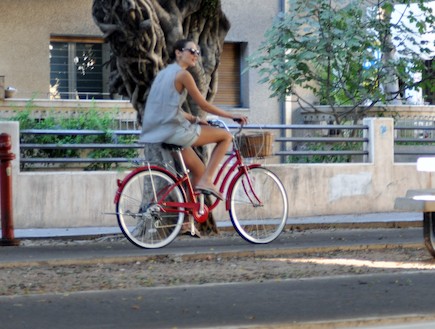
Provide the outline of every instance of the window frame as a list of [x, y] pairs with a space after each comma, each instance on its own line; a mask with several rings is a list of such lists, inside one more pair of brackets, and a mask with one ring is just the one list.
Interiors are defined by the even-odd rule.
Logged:
[[[110, 97], [108, 87], [109, 74], [108, 69], [104, 64], [110, 59], [110, 52], [109, 45], [105, 43], [103, 38], [90, 36], [70, 36], [52, 35], [50, 38], [50, 49], [53, 43], [65, 43], [68, 47], [67, 72], [67, 88], [68, 92], [59, 92], [56, 97], [50, 92], [52, 98], [74, 99], [78, 97], [82, 99], [88, 99], [97, 98], [106, 99]], [[84, 91], [77, 92], [77, 68], [73, 60], [76, 56], [77, 48], [79, 44], [101, 45], [101, 77], [97, 80], [101, 82], [101, 92], [96, 93], [91, 91], [88, 92]], [[50, 90], [52, 90], [52, 75], [53, 69], [51, 59], [51, 53], [50, 56]], [[66, 94], [66, 97], [61, 96]]]

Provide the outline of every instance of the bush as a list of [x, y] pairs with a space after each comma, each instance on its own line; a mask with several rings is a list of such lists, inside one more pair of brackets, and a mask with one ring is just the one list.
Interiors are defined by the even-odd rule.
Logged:
[[[134, 136], [114, 136], [111, 131], [118, 129], [117, 114], [117, 110], [110, 112], [104, 112], [98, 111], [94, 104], [91, 108], [79, 111], [77, 115], [73, 117], [64, 117], [57, 114], [53, 111], [49, 112], [43, 119], [35, 119], [33, 115], [34, 111], [33, 105], [30, 100], [23, 111], [18, 111], [16, 115], [9, 120], [18, 121], [20, 125], [20, 130], [34, 129], [39, 130], [45, 129], [56, 130], [100, 130], [106, 133], [103, 135], [41, 135], [21, 134], [20, 143], [33, 144], [90, 144], [94, 143], [103, 144], [107, 143], [132, 144], [137, 140]], [[79, 158], [84, 156], [96, 159], [101, 158], [113, 158], [118, 157], [133, 158], [138, 156], [137, 150], [131, 149], [100, 149], [88, 150], [66, 149], [55, 150], [53, 149], [35, 149], [20, 150], [20, 157], [25, 158]], [[112, 168], [113, 166], [118, 167], [118, 163], [102, 163], [95, 162], [85, 167], [84, 170], [107, 170]], [[30, 168], [22, 166], [24, 170]]]

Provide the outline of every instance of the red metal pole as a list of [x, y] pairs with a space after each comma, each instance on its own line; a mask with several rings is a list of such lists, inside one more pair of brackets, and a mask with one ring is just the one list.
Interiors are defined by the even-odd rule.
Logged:
[[0, 183], [1, 187], [0, 191], [1, 221], [2, 238], [0, 240], [0, 246], [15, 246], [19, 245], [19, 241], [15, 239], [14, 234], [13, 216], [12, 195], [12, 170], [11, 161], [16, 157], [11, 151], [11, 138], [8, 134], [2, 133], [0, 136]]

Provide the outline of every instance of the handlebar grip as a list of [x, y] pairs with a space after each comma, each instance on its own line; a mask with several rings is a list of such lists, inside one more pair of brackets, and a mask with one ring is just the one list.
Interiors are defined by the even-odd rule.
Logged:
[[219, 124], [220, 123], [216, 122], [216, 120], [207, 120], [207, 123], [211, 126], [219, 126]]

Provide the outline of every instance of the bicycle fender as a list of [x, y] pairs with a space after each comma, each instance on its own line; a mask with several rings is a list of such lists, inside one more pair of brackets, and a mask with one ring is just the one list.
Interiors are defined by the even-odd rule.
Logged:
[[[234, 188], [235, 183], [238, 178], [243, 174], [244, 174], [243, 167], [241, 168], [239, 168], [238, 173], [234, 176], [229, 185], [227, 193], [227, 197], [225, 203], [226, 211], [229, 211], [230, 209], [230, 201], [231, 203], [230, 197]], [[249, 169], [261, 167], [263, 166], [260, 164], [251, 164], [244, 167], [247, 167]]]
[[131, 177], [142, 171], [146, 171], [150, 170], [150, 169], [159, 171], [165, 173], [176, 181], [177, 179], [175, 175], [173, 173], [166, 169], [158, 166], [150, 165], [151, 166], [141, 167], [137, 168], [132, 171], [123, 179], [122, 180], [118, 179], [117, 182], [118, 188], [115, 194], [114, 201], [115, 205], [119, 201], [119, 197], [125, 185]]

